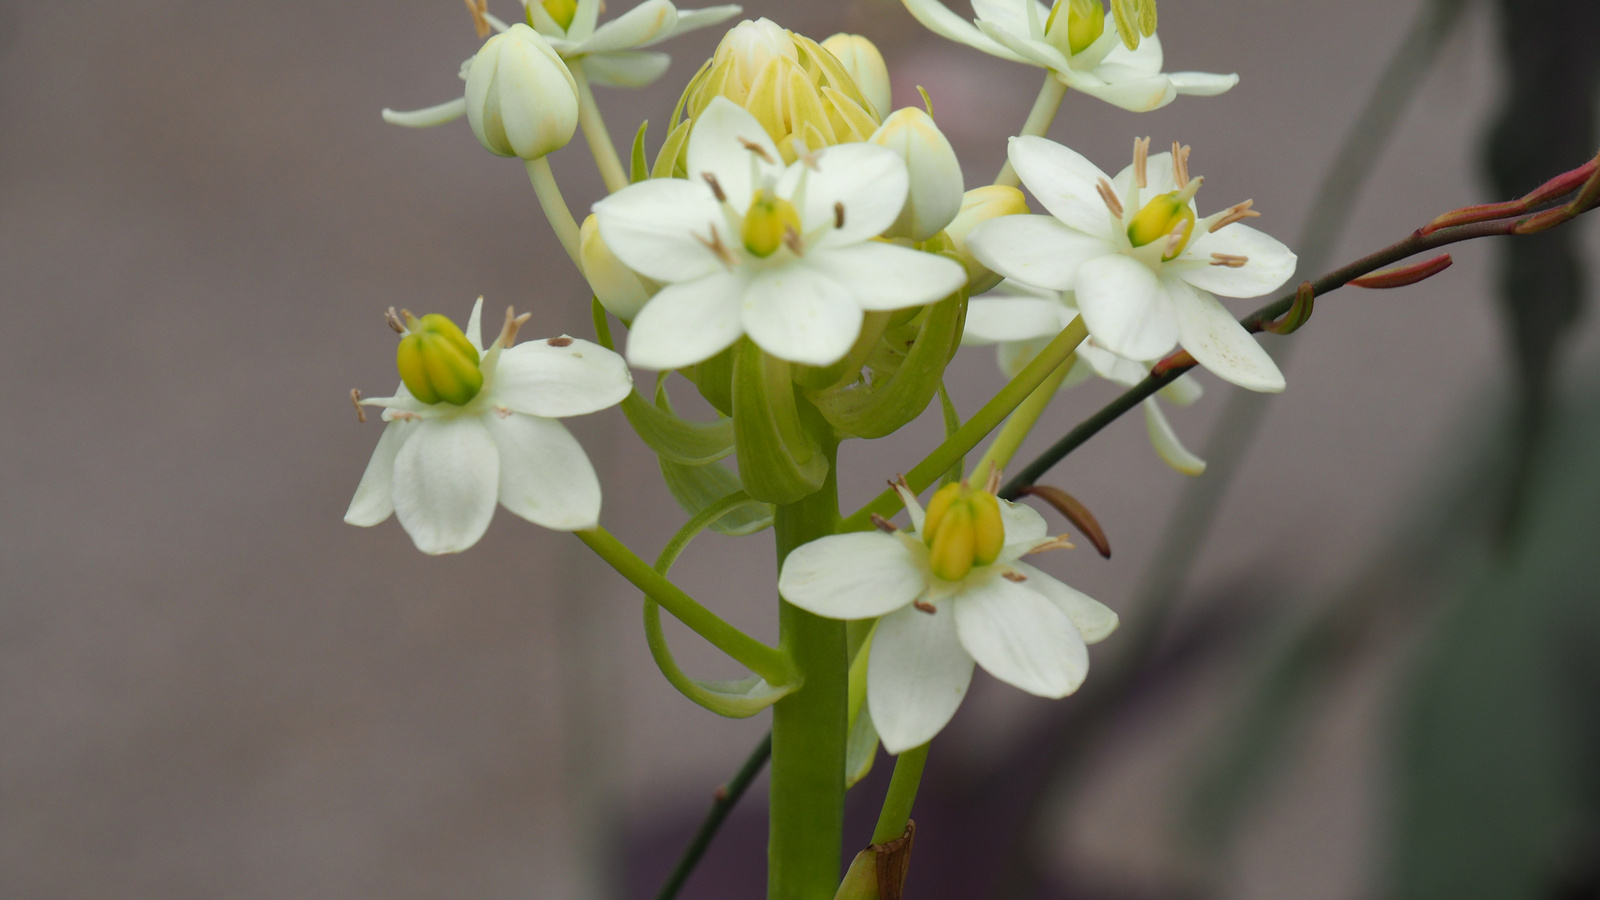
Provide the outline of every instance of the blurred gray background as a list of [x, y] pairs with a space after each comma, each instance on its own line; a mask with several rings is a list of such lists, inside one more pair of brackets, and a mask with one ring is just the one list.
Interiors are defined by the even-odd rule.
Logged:
[[[383, 125], [378, 110], [433, 105], [460, 91], [455, 70], [477, 45], [460, 0], [242, 3], [135, 0], [84, 4], [0, 2], [0, 279], [8, 408], [0, 437], [0, 896], [22, 898], [618, 897], [633, 836], [695, 817], [766, 726], [718, 719], [682, 699], [655, 673], [642, 640], [637, 595], [572, 540], [500, 513], [483, 543], [459, 557], [423, 558], [394, 522], [363, 531], [340, 521], [379, 430], [357, 424], [346, 391], [387, 392], [396, 380], [385, 306], [465, 317], [473, 298], [533, 311], [532, 334], [590, 334], [588, 293], [549, 232], [520, 166], [481, 151], [463, 122], [421, 133]], [[1200, 597], [1291, 585], [1284, 603], [1332, 591], [1378, 549], [1425, 484], [1454, 463], [1451, 441], [1488, 415], [1513, 378], [1494, 298], [1495, 247], [1461, 246], [1450, 272], [1404, 292], [1341, 292], [1319, 303], [1293, 364], [1185, 592]], [[1116, 172], [1134, 135], [1191, 143], [1209, 208], [1253, 197], [1264, 229], [1292, 243], [1331, 155], [1419, 3], [1162, 0], [1168, 68], [1241, 73], [1236, 90], [1137, 116], [1070, 94], [1051, 134]], [[1228, 851], [1219, 886], [1229, 897], [1345, 900], [1370, 890], [1383, 794], [1384, 684], [1409, 637], [1400, 629], [1373, 646], [1308, 726], [1301, 753]], [[1121, 896], [1167, 896], [1188, 865], [1173, 847], [1174, 797], [1239, 667], [1219, 661], [1125, 717], [1094, 746], [1089, 777], [1039, 840], [1087, 882], [1117, 885]], [[1392, 242], [1443, 210], [1483, 199], [1480, 144], [1501, 80], [1494, 11], [1477, 5], [1448, 44], [1360, 198], [1340, 259]], [[991, 180], [1036, 93], [1038, 73], [933, 38], [892, 0], [750, 0], [745, 10], [819, 38], [844, 29], [870, 36], [888, 56], [898, 105], [925, 86], [974, 186]], [[1122, 610], [1185, 480], [1158, 462], [1136, 417], [1118, 423], [1050, 476], [1097, 512], [1117, 551], [1109, 562], [1084, 549], [1052, 560], [1055, 574]], [[648, 453], [615, 410], [574, 423], [603, 476], [607, 525], [649, 558], [682, 520]], [[733, 621], [771, 638], [773, 603], [770, 539], [704, 538], [679, 567], [683, 585]], [[984, 681], [934, 755], [991, 758], [1047, 704]], [[623, 146], [644, 117], [658, 125], [719, 34], [710, 29], [675, 42], [670, 73], [649, 90], [599, 92], [614, 138]], [[890, 440], [845, 449], [844, 505], [852, 508], [916, 460], [940, 427], [931, 417]], [[989, 351], [965, 351], [949, 378], [966, 414], [1002, 383]], [[551, 160], [575, 209], [598, 199], [602, 187], [580, 139]], [[1056, 404], [1029, 446], [1036, 450], [1113, 395], [1091, 384]], [[1171, 418], [1198, 450], [1230, 389], [1205, 375], [1207, 399]], [[727, 670], [680, 630], [671, 633], [687, 666], [708, 674]], [[1600, 337], [1587, 319], [1572, 356], [1593, 360]]]

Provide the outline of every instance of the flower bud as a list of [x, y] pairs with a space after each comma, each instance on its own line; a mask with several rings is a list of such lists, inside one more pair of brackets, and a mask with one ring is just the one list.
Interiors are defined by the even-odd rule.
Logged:
[[891, 106], [891, 88], [889, 74], [882, 55], [871, 41], [862, 36], [841, 33], [828, 38], [821, 45], [838, 59], [864, 96], [875, 108], [870, 111], [880, 118], [887, 114]]
[[962, 579], [976, 566], [988, 565], [997, 559], [1004, 545], [1004, 526], [997, 498], [986, 491], [963, 484], [952, 484], [940, 489], [931, 500], [925, 514], [923, 539], [930, 551], [930, 566], [934, 574], [943, 579], [953, 581]]
[[542, 35], [520, 22], [488, 40], [469, 64], [466, 88], [467, 117], [474, 134], [485, 148], [500, 156], [516, 156], [526, 160], [538, 159], [568, 144], [576, 130], [579, 105], [576, 83], [565, 65]]
[[624, 321], [631, 321], [654, 292], [644, 279], [620, 261], [609, 249], [600, 236], [595, 215], [590, 214], [583, 223], [580, 232], [580, 259], [584, 274], [591, 288], [606, 310]]
[[1164, 252], [1162, 259], [1167, 262], [1180, 254], [1191, 238], [1196, 218], [1188, 203], [1189, 198], [1182, 192], [1174, 191], [1154, 197], [1133, 217], [1127, 229], [1128, 238], [1134, 247], [1141, 247], [1160, 240], [1166, 239], [1181, 228], [1182, 236], [1175, 243], [1175, 247]]
[[906, 237], [919, 243], [937, 234], [955, 219], [962, 206], [964, 185], [960, 164], [952, 147], [926, 112], [914, 107], [908, 107], [891, 114], [871, 137], [871, 141], [895, 152], [906, 164], [909, 176], [909, 192], [898, 219], [885, 233], [892, 237]]
[[758, 20], [745, 20], [728, 32], [718, 48], [717, 58], [730, 58], [743, 85], [752, 85], [761, 71], [771, 60], [779, 57], [798, 63], [798, 54], [788, 31], [766, 17]]
[[400, 343], [397, 352], [397, 367], [407, 389], [421, 402], [429, 404], [444, 402], [459, 406], [466, 404], [478, 394], [483, 385], [483, 376], [479, 367], [480, 355], [457, 326], [445, 316], [437, 314], [424, 315], [420, 320], [405, 312], [407, 333]]
[[541, 0], [541, 4], [545, 12], [564, 30], [570, 28], [576, 13], [578, 4], [575, 0]]
[[1105, 22], [1105, 11], [1101, 0], [1056, 0], [1045, 25], [1045, 39], [1068, 57], [1082, 52], [1102, 36]]
[[967, 249], [966, 240], [973, 229], [984, 222], [1004, 216], [1026, 214], [1030, 212], [1023, 192], [1017, 188], [1004, 185], [988, 185], [964, 193], [958, 215], [945, 229], [968, 273], [970, 295], [975, 295], [992, 289], [1002, 279], [980, 263]]

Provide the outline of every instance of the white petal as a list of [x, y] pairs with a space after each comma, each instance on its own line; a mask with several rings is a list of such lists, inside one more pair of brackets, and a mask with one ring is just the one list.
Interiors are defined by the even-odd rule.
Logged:
[[481, 354], [485, 351], [482, 341], [482, 329], [481, 324], [483, 299], [480, 295], [476, 300], [470, 313], [467, 326], [464, 335], [472, 346]]
[[[797, 260], [787, 265], [779, 265], [756, 272], [745, 287], [742, 304], [743, 330], [764, 350], [780, 359], [812, 365], [829, 365], [843, 357], [859, 335], [863, 314], [848, 288]], [[659, 296], [645, 307], [641, 316], [648, 314]]]
[[[1069, 84], [1079, 91], [1123, 109], [1136, 112], [1149, 111], [1167, 106], [1178, 94], [1169, 77], [1161, 74], [1111, 80], [1098, 77], [1102, 70], [1097, 69], [1091, 77], [1068, 77]], [[1114, 70], [1106, 73], [1114, 77], [1121, 74]]]
[[1191, 287], [1179, 278], [1169, 278], [1166, 282], [1183, 347], [1203, 366], [1217, 376], [1247, 389], [1264, 392], [1278, 392], [1284, 389], [1285, 381], [1275, 362], [1257, 342], [1210, 293]]
[[611, 407], [622, 401], [631, 390], [632, 378], [623, 357], [587, 340], [567, 338], [564, 346], [555, 346], [544, 340], [522, 343], [502, 352], [494, 373], [492, 390], [495, 401], [516, 412], [549, 418], [583, 415]]
[[[973, 0], [971, 4], [977, 19], [981, 22], [989, 23], [1021, 37], [1031, 37], [1028, 17], [1025, 4], [1037, 1], [1035, 0]], [[1048, 8], [1043, 13], [1048, 17]]]
[[946, 603], [931, 616], [909, 605], [881, 619], [873, 636], [868, 667], [868, 706], [874, 725], [888, 752], [897, 754], [928, 742], [950, 721], [965, 695], [972, 676], [973, 660], [957, 639], [954, 617]]
[[912, 531], [921, 534], [925, 519], [925, 511], [915, 495], [900, 477], [891, 482], [891, 486], [899, 496], [908, 514]]
[[629, 49], [640, 46], [668, 33], [677, 25], [677, 12], [670, 0], [647, 0], [638, 6], [597, 28], [588, 38], [581, 41], [578, 49], [579, 53], [599, 53]]
[[1142, 401], [1148, 433], [1153, 447], [1164, 462], [1181, 474], [1197, 476], [1203, 473], [1206, 467], [1205, 461], [1191, 452], [1183, 445], [1162, 411], [1154, 397]]
[[1067, 59], [1058, 49], [1040, 39], [1032, 39], [1028, 35], [1015, 33], [989, 22], [980, 21], [975, 24], [982, 34], [1020, 57], [1024, 63], [1049, 69], [1056, 72], [1067, 70], [1069, 66]]
[[[713, 99], [696, 121], [688, 141], [687, 171], [691, 181], [700, 181], [706, 172], [716, 177], [731, 207], [742, 214], [749, 207], [755, 185], [751, 180], [753, 172], [758, 179], [772, 177], [781, 171], [782, 159], [771, 138], [753, 115], [723, 96]], [[761, 148], [767, 159], [747, 148], [747, 143]]]
[[474, 545], [487, 529], [496, 505], [499, 475], [499, 453], [480, 415], [423, 421], [396, 454], [392, 494], [397, 517], [420, 551], [430, 554], [460, 552]]
[[[1078, 267], [1089, 260], [1114, 251], [1103, 237], [1090, 235], [1051, 216], [1035, 215], [1012, 215], [989, 220], [980, 224], [967, 236], [967, 249], [991, 271], [1027, 284], [1058, 291], [1074, 289]], [[1099, 215], [1109, 220], [1109, 212], [1101, 203]]]
[[1164, 387], [1158, 392], [1158, 396], [1179, 407], [1186, 407], [1198, 401], [1203, 394], [1203, 389], [1199, 382], [1193, 376], [1185, 374]]
[[828, 246], [854, 244], [880, 235], [895, 222], [906, 200], [910, 179], [904, 163], [892, 150], [870, 143], [852, 143], [825, 148], [814, 156], [816, 168], [809, 170], [804, 162], [798, 162], [787, 171], [779, 192], [792, 197], [786, 187], [804, 177], [804, 201], [799, 211], [807, 233], [835, 221], [837, 203], [845, 208], [843, 228], [829, 228], [822, 243]]
[[1094, 369], [1095, 373], [1101, 377], [1119, 384], [1131, 387], [1144, 379], [1149, 373], [1149, 365], [1117, 355], [1101, 347], [1091, 339], [1081, 344], [1077, 351], [1078, 356]]
[[663, 371], [684, 367], [707, 359], [729, 346], [742, 334], [741, 303], [745, 279], [737, 272], [718, 271], [702, 279], [668, 286], [648, 301], [633, 322], [628, 335], [627, 358], [631, 364], [644, 368]]
[[345, 523], [365, 527], [374, 526], [384, 521], [393, 513], [392, 486], [395, 459], [402, 446], [419, 425], [412, 422], [393, 421], [386, 424], [344, 518]]
[[642, 45], [648, 46], [697, 29], [718, 24], [739, 14], [743, 9], [737, 5], [722, 5], [694, 10], [678, 10], [676, 25], [669, 34], [657, 38]]
[[1113, 233], [1114, 219], [1095, 187], [1105, 175], [1098, 167], [1071, 149], [1041, 137], [1025, 136], [1010, 138], [1008, 156], [1023, 183], [1052, 215], [1067, 225], [1086, 234], [1108, 237]]
[[973, 24], [954, 13], [938, 0], [902, 0], [904, 6], [925, 27], [948, 40], [964, 44], [995, 56], [1015, 62], [1027, 62], [1023, 58], [981, 33]]
[[419, 128], [433, 127], [447, 123], [466, 115], [466, 100], [464, 96], [430, 107], [409, 111], [398, 111], [386, 108], [382, 110], [381, 115], [384, 122], [404, 127]]
[[[1181, 267], [1173, 267], [1185, 281], [1203, 290], [1229, 297], [1246, 298], [1257, 297], [1277, 289], [1293, 275], [1297, 262], [1296, 255], [1273, 237], [1241, 223], [1235, 223], [1196, 239], [1177, 262]], [[1248, 263], [1238, 268], [1210, 265], [1213, 253], [1247, 257]]]
[[535, 524], [555, 530], [570, 531], [593, 528], [598, 524], [601, 502], [601, 492], [598, 478], [583, 448], [564, 426], [556, 420], [513, 413], [507, 416], [491, 415], [485, 418], [500, 455], [499, 502], [513, 513]]
[[1160, 280], [1143, 264], [1124, 256], [1113, 254], [1090, 260], [1080, 267], [1075, 289], [1077, 302], [1087, 328], [1097, 342], [1118, 355], [1141, 360], [1155, 359], [1166, 354], [1178, 340], [1178, 327]]
[[1176, 180], [1172, 165], [1172, 154], [1167, 151], [1148, 155], [1146, 167], [1147, 178], [1145, 187], [1135, 194], [1134, 171], [1132, 163], [1125, 167], [1112, 180], [1114, 188], [1126, 206], [1137, 208], [1155, 196], [1176, 190]]
[[1063, 306], [1058, 301], [1032, 298], [989, 295], [969, 300], [962, 345], [980, 345], [1052, 337], [1060, 331]]
[[608, 248], [629, 267], [646, 276], [664, 282], [692, 281], [724, 268], [717, 256], [699, 239], [711, 240], [715, 231], [724, 242], [737, 241], [737, 236], [719, 233], [727, 228], [722, 210], [708, 186], [702, 182], [663, 178], [646, 180], [629, 186], [593, 205], [601, 235]]
[[578, 0], [577, 8], [567, 31], [567, 37], [574, 41], [582, 42], [594, 33], [600, 10], [603, 0]]
[[1239, 82], [1238, 74], [1225, 75], [1199, 72], [1175, 72], [1168, 75], [1174, 87], [1180, 95], [1209, 96], [1219, 95], [1229, 90]]
[[[1129, 50], [1118, 34], [1110, 49], [1102, 59], [1103, 63], [1125, 67], [1145, 75], [1159, 74], [1164, 63], [1164, 54], [1162, 45], [1158, 35], [1153, 34], [1141, 39], [1135, 49]], [[1105, 32], [1109, 34], [1115, 31], [1113, 18], [1108, 18]]]
[[1118, 627], [1119, 619], [1116, 613], [1106, 606], [1033, 566], [1022, 563], [1014, 563], [1011, 567], [1028, 578], [1025, 584], [1042, 594], [1066, 614], [1075, 626], [1086, 644], [1095, 644], [1109, 636]]
[[609, 53], [586, 56], [583, 61], [584, 72], [592, 83], [609, 86], [638, 88], [649, 85], [661, 77], [670, 65], [670, 56], [664, 53], [637, 51], [615, 51]]
[[1026, 553], [1048, 537], [1048, 525], [1042, 516], [1031, 507], [1023, 504], [1000, 500], [1000, 508], [1004, 531], [1004, 546], [1001, 559], [1014, 559]]
[[995, 573], [967, 584], [951, 604], [961, 644], [982, 667], [1000, 680], [1039, 697], [1061, 698], [1078, 689], [1088, 672], [1088, 654], [1083, 638], [1066, 614], [1042, 594], [1023, 583], [1012, 582]]
[[957, 291], [966, 281], [965, 269], [958, 263], [946, 257], [884, 242], [870, 241], [849, 246], [816, 248], [803, 260], [835, 282], [848, 286], [858, 305], [865, 310], [893, 310], [935, 302]]
[[883, 616], [911, 602], [924, 590], [925, 578], [909, 548], [899, 539], [883, 532], [863, 532], [827, 536], [794, 549], [785, 560], [779, 576], [778, 590], [786, 601], [825, 618], [853, 620]]

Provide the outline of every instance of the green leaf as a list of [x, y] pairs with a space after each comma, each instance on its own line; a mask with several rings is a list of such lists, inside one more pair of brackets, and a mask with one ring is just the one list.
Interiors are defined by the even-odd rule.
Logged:
[[807, 392], [807, 396], [832, 426], [841, 432], [863, 438], [879, 438], [894, 432], [920, 415], [937, 393], [945, 369], [960, 341], [966, 306], [965, 292], [959, 292], [926, 308], [909, 349], [896, 345], [900, 331], [891, 326], [883, 339], [889, 345], [881, 356], [899, 356], [898, 364], [869, 383], [861, 382], [830, 390]]
[[[743, 490], [739, 477], [720, 464], [688, 466], [661, 459], [659, 463], [664, 480], [669, 490], [684, 510], [693, 516], [728, 495]], [[711, 523], [710, 528], [719, 533], [730, 535], [745, 535], [755, 533], [772, 525], [775, 511], [770, 504], [753, 500], [735, 508]]]
[[726, 457], [734, 448], [733, 421], [725, 417], [711, 422], [697, 422], [683, 419], [676, 415], [667, 397], [664, 376], [657, 381], [656, 404], [647, 403], [635, 390], [620, 404], [630, 424], [645, 443], [665, 461], [688, 466], [702, 466]]
[[679, 158], [687, 141], [693, 122], [687, 120], [681, 123], [670, 132], [658, 154], [651, 175], [654, 178], [676, 177], [677, 173]]
[[829, 461], [802, 422], [788, 363], [767, 354], [747, 338], [740, 340], [735, 354], [733, 386], [734, 428], [741, 482], [750, 496], [776, 504], [792, 503], [819, 490], [828, 475]]
[[649, 175], [649, 171], [645, 147], [645, 141], [648, 124], [648, 120], [641, 123], [633, 143], [630, 161], [630, 183], [637, 183], [647, 179]]

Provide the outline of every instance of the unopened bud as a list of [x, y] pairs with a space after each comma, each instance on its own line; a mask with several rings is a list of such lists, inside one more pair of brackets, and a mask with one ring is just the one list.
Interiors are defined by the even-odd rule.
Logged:
[[495, 154], [530, 160], [540, 158], [568, 144], [577, 128], [579, 102], [576, 84], [569, 70], [541, 34], [520, 22], [488, 40], [468, 65], [466, 99], [468, 122], [481, 144]]
[[576, 0], [542, 0], [541, 4], [545, 12], [564, 30], [569, 28], [575, 16], [578, 5]]
[[785, 243], [791, 233], [798, 235], [802, 223], [797, 210], [791, 202], [763, 189], [758, 189], [754, 194], [742, 226], [742, 239], [747, 251], [759, 257], [768, 257]]
[[1104, 31], [1105, 11], [1101, 0], [1056, 0], [1046, 21], [1045, 34], [1046, 40], [1068, 57], [1082, 52], [1100, 38]]
[[1173, 247], [1164, 252], [1162, 260], [1171, 260], [1181, 253], [1192, 235], [1196, 216], [1188, 203], [1189, 198], [1182, 192], [1174, 191], [1154, 197], [1133, 217], [1127, 229], [1128, 238], [1134, 247], [1140, 247], [1157, 241], [1170, 239], [1174, 232], [1181, 232], [1181, 237], [1175, 240]]
[[1017, 188], [1004, 185], [989, 185], [967, 191], [963, 196], [958, 214], [945, 230], [952, 241], [963, 265], [967, 269], [969, 294], [975, 295], [990, 290], [1002, 279], [989, 270], [970, 253], [966, 244], [968, 235], [980, 224], [1004, 216], [1026, 214], [1030, 211], [1023, 193]]
[[584, 274], [591, 288], [607, 311], [625, 321], [631, 321], [654, 293], [640, 276], [620, 261], [603, 241], [599, 232], [596, 215], [590, 214], [580, 229], [580, 259]]
[[930, 551], [930, 567], [938, 578], [952, 581], [964, 578], [974, 567], [991, 564], [997, 559], [1004, 545], [1004, 527], [997, 498], [989, 492], [963, 484], [952, 484], [940, 489], [931, 500], [925, 515], [923, 539]]
[[955, 151], [927, 113], [915, 107], [908, 107], [891, 114], [870, 138], [871, 142], [892, 150], [905, 162], [909, 177], [909, 191], [899, 217], [885, 234], [891, 237], [905, 237], [920, 243], [937, 234], [955, 219], [962, 206], [963, 176]]
[[888, 114], [892, 102], [891, 83], [884, 59], [874, 44], [864, 36], [840, 33], [822, 41], [822, 47], [830, 52], [838, 59], [867, 100], [874, 106], [873, 113], [880, 118]]
[[457, 326], [445, 316], [437, 314], [424, 315], [420, 320], [405, 312], [407, 334], [400, 342], [397, 352], [397, 367], [407, 389], [421, 402], [429, 404], [444, 402], [459, 406], [464, 405], [474, 398], [482, 388], [483, 376], [479, 366], [479, 354]]
[[788, 31], [768, 18], [745, 20], [729, 31], [718, 46], [717, 58], [730, 58], [742, 83], [747, 86], [752, 85], [760, 71], [774, 58], [780, 57], [798, 63], [798, 53]]

